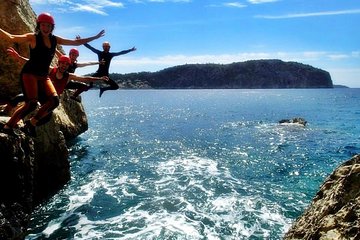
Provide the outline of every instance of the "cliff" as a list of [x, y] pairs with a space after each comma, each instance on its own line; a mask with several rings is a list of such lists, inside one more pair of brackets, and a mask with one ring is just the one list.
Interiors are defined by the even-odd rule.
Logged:
[[[15, 130], [16, 135], [10, 135], [0, 132], [0, 233], [0, 239], [23, 239], [34, 207], [51, 196], [64, 186], [70, 179], [70, 167], [68, 159], [68, 152], [66, 141], [75, 137], [87, 130], [87, 119], [83, 107], [80, 103], [70, 100], [68, 92], [64, 92], [60, 100], [60, 106], [56, 109], [50, 122], [37, 128], [37, 138], [30, 138], [19, 130]], [[20, 34], [33, 31], [35, 27], [36, 16], [27, 0], [17, 1], [7, 1], [0, 1], [0, 27], [11, 33]], [[0, 54], [0, 82], [2, 90], [0, 94], [0, 103], [4, 103], [12, 97], [21, 92], [19, 77], [21, 67], [5, 54], [7, 48], [11, 46], [18, 50], [23, 56], [28, 56], [28, 45], [14, 45], [5, 41], [0, 41], [0, 49], [4, 54]], [[10, 118], [3, 115], [0, 119], [0, 123], [4, 123]]]
[[351, 159], [340, 165], [324, 182], [308, 208], [296, 221], [284, 237], [285, 240], [312, 240], [316, 239], [321, 240], [336, 239], [340, 240], [345, 239], [349, 240], [354, 239], [360, 239], [360, 155], [356, 155]]
[[286, 88], [332, 88], [333, 84], [329, 73], [323, 70], [315, 68], [311, 66], [294, 62], [286, 62], [279, 60], [253, 60], [249, 61], [229, 64], [190, 64], [172, 67], [153, 73], [148, 72], [125, 74], [113, 74], [111, 77], [126, 87], [131, 86], [139, 87], [164, 88], [226, 88], [249, 89]]
[[[29, 3], [28, 0], [23, 1], [19, 1], [19, 3], [7, 0], [2, 0], [0, 3], [0, 27], [5, 30], [11, 33], [16, 34], [22, 34], [27, 32], [31, 32], [35, 29], [36, 16]], [[0, 43], [0, 47], [2, 54], [0, 54], [0, 83], [2, 90], [0, 93], [0, 99], [3, 100], [15, 95], [20, 92], [19, 71], [21, 70], [21, 66], [20, 66], [7, 56], [6, 51], [7, 47], [13, 47], [21, 54], [25, 56], [29, 56], [28, 48], [25, 44], [21, 45], [13, 44], [9, 42], [2, 40]]]

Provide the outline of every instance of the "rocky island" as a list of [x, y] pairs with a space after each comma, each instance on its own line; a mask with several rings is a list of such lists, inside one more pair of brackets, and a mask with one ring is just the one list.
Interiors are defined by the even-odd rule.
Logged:
[[272, 60], [254, 60], [229, 64], [189, 64], [172, 67], [156, 72], [145, 72], [125, 74], [112, 74], [111, 78], [115, 80], [125, 88], [144, 88], [167, 89], [261, 89], [284, 88], [333, 88], [333, 85], [330, 74], [326, 71], [305, 64], [294, 62], [285, 62], [281, 60], [274, 59]]

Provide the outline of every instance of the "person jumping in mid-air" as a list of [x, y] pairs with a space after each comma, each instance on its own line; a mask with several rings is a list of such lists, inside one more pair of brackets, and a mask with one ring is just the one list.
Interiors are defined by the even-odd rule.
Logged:
[[40, 92], [46, 94], [46, 100], [30, 121], [26, 121], [25, 126], [27, 128], [34, 128], [39, 120], [45, 116], [59, 105], [59, 97], [51, 81], [48, 76], [48, 71], [52, 60], [55, 54], [56, 44], [67, 45], [74, 45], [78, 46], [99, 38], [103, 36], [105, 32], [104, 30], [100, 31], [97, 35], [88, 38], [71, 40], [72, 39], [66, 39], [52, 34], [55, 26], [54, 18], [49, 13], [42, 13], [37, 17], [35, 33], [28, 33], [20, 35], [13, 35], [0, 28], [0, 39], [16, 43], [28, 43], [30, 50], [30, 57], [23, 67], [21, 73], [21, 80], [23, 92], [26, 100], [24, 105], [16, 110], [8, 122], [3, 126], [2, 130], [11, 134], [14, 133], [12, 129], [16, 127], [18, 122], [23, 119], [37, 107], [38, 101], [38, 93]]
[[[119, 52], [110, 52], [110, 43], [108, 42], [104, 42], [102, 46], [103, 47], [103, 51], [98, 50], [86, 43], [86, 44], [83, 45], [88, 48], [92, 51], [97, 54], [99, 63], [100, 62], [104, 62], [103, 63], [99, 65], [98, 69], [93, 76], [107, 76], [109, 77], [109, 69], [112, 58], [116, 56], [123, 55], [136, 50], [136, 48], [134, 47], [130, 49], [121, 51]], [[101, 87], [100, 90], [99, 96], [101, 97], [105, 90], [115, 90], [119, 89], [119, 87], [117, 83], [113, 80], [109, 78], [109, 82], [108, 80], [106, 83], [110, 86], [108, 87]], [[82, 92], [92, 88], [92, 84], [85, 89], [80, 89], [75, 92], [73, 96], [76, 97]]]
[[[79, 67], [83, 67], [93, 65], [104, 64], [104, 61], [99, 61], [101, 62], [96, 61], [92, 62], [78, 63], [77, 59], [79, 56], [79, 52], [76, 48], [72, 48], [69, 52], [69, 57], [71, 61], [71, 63], [67, 71], [70, 73], [75, 73], [75, 70]], [[81, 92], [88, 89], [89, 87], [86, 83], [70, 80], [67, 85], [65, 89], [75, 89]], [[81, 102], [80, 98], [78, 98], [79, 93], [78, 95], [75, 91], [76, 95], [73, 94], [69, 97], [73, 100], [78, 101], [76, 102]], [[58, 50], [56, 52], [57, 57], [60, 58], [63, 54]], [[90, 85], [92, 84], [91, 82]]]

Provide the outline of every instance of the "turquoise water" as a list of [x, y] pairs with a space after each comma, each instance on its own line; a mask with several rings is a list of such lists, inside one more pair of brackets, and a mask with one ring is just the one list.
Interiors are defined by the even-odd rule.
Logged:
[[[70, 143], [72, 180], [64, 189], [35, 211], [28, 239], [280, 239], [309, 203], [323, 181], [339, 164], [359, 152], [360, 89], [310, 89], [304, 90], [123, 90], [106, 92], [100, 100], [97, 91], [89, 91], [82, 96], [89, 123], [89, 130]], [[308, 122], [308, 126], [279, 125], [278, 120], [303, 116]]]

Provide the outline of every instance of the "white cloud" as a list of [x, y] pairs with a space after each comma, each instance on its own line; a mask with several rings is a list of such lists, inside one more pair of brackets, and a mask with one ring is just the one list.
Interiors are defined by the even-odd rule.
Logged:
[[146, 0], [149, 2], [160, 2], [158, 3], [172, 2], [176, 3], [177, 2], [183, 2], [187, 3], [193, 1], [191, 0]]
[[276, 2], [280, 0], [248, 0], [249, 3], [254, 4], [260, 4], [265, 3]]
[[328, 55], [329, 59], [334, 60], [338, 60], [350, 58], [350, 56], [346, 54], [332, 54]]
[[89, 5], [75, 4], [74, 6], [70, 7], [71, 10], [75, 12], [88, 12], [95, 13], [101, 15], [108, 15], [101, 9], [103, 8], [96, 5]]
[[225, 3], [222, 5], [229, 7], [242, 8], [246, 7], [246, 5], [239, 2], [227, 2], [229, 3]]
[[116, 2], [107, 0], [88, 0], [88, 2], [93, 4], [96, 5], [103, 7], [124, 7], [124, 4], [120, 2]]
[[296, 18], [312, 17], [321, 16], [337, 15], [354, 14], [360, 14], [360, 9], [351, 9], [349, 10], [329, 11], [320, 12], [304, 13], [287, 14], [283, 15], [260, 15], [254, 16], [258, 18], [273, 19], [277, 19]]
[[80, 1], [58, 0], [30, 0], [30, 4], [33, 5], [47, 4], [60, 6], [65, 9], [69, 9], [74, 12], [88, 12], [97, 14], [102, 15], [107, 15], [105, 8], [112, 8], [117, 7], [115, 8], [120, 8], [124, 7], [124, 4], [120, 2], [107, 0], [84, 0]]

